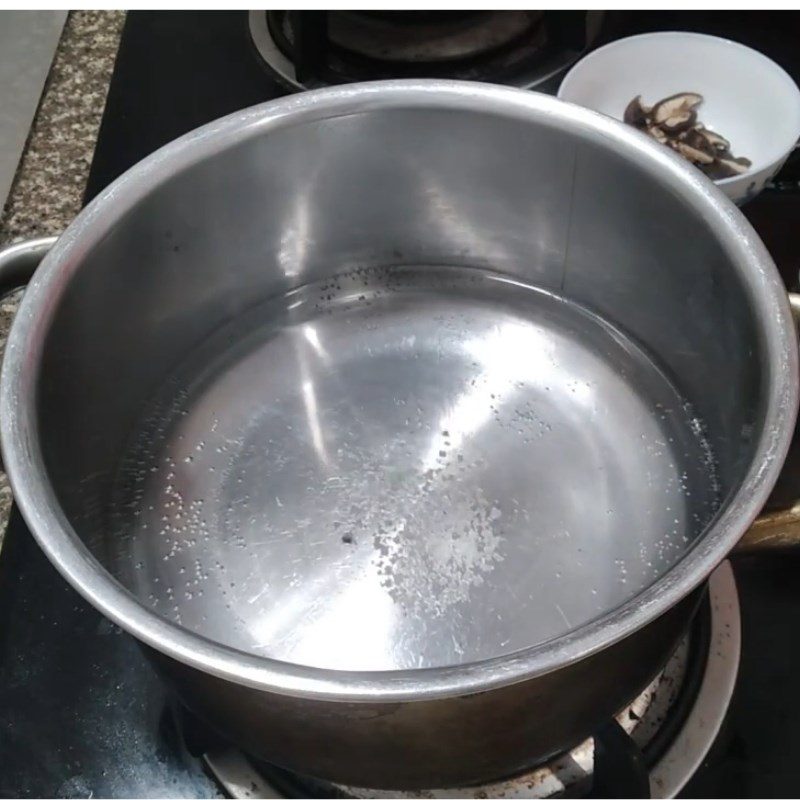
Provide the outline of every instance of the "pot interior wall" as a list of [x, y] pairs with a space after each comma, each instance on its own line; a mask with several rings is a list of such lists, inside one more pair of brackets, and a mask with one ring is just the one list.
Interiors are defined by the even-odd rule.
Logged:
[[742, 280], [711, 228], [654, 166], [643, 167], [582, 129], [547, 117], [475, 109], [413, 107], [357, 113], [254, 130], [248, 138], [159, 182], [136, 207], [122, 215], [87, 253], [61, 299], [46, 344], [38, 396], [39, 422], [46, 466], [60, 501], [78, 534], [102, 563], [111, 567], [118, 530], [108, 510], [120, 459], [144, 408], [186, 355], [229, 322], [265, 300], [310, 282], [364, 268], [410, 265], [459, 266], [492, 270], [577, 302], [606, 320], [647, 351], [690, 405], [712, 451], [722, 503], [737, 488], [750, 461], [761, 428], [769, 370], [755, 314]]

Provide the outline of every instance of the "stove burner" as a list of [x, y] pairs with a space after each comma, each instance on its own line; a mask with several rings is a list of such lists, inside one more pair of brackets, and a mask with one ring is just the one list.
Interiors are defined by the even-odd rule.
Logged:
[[[400, 17], [384, 12], [339, 12], [329, 16], [328, 31], [330, 42], [352, 53], [384, 61], [399, 62], [429, 62], [452, 61], [485, 55], [510, 44], [520, 36], [536, 36], [536, 29], [542, 18], [542, 12], [521, 11], [496, 12], [407, 12]], [[281, 24], [276, 18], [281, 12], [273, 12], [267, 18]], [[285, 30], [288, 26], [288, 15], [282, 15]]]
[[[740, 650], [740, 620], [737, 590], [731, 566], [725, 561], [710, 578], [708, 598], [689, 633], [679, 645], [660, 675], [615, 719], [617, 724], [602, 732], [599, 747], [593, 737], [549, 763], [520, 776], [482, 786], [414, 792], [385, 791], [331, 784], [300, 776], [266, 765], [255, 765], [245, 754], [226, 746], [205, 754], [206, 764], [232, 798], [320, 797], [373, 798], [546, 798], [558, 796], [639, 796], [641, 792], [628, 793], [617, 787], [607, 774], [609, 766], [616, 766], [620, 743], [614, 731], [624, 732], [623, 740], [638, 754], [649, 775], [651, 797], [675, 797], [705, 758], [719, 731], [731, 700], [738, 669]], [[594, 785], [600, 777], [599, 758], [603, 757], [603, 788]], [[614, 759], [600, 752], [615, 748]]]
[[251, 11], [249, 17], [251, 38], [264, 65], [287, 86], [294, 90], [362, 80], [408, 77], [434, 77], [489, 81], [527, 88], [556, 88], [552, 84], [574, 63], [597, 37], [604, 12], [478, 11], [473, 12]]

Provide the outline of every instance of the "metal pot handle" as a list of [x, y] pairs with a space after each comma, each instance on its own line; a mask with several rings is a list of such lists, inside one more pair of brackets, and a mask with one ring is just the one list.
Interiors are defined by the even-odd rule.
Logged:
[[14, 244], [0, 250], [0, 296], [4, 296], [14, 290], [25, 286], [29, 281], [41, 261], [58, 239], [54, 236], [34, 239]]
[[732, 551], [733, 555], [748, 555], [757, 553], [774, 552], [780, 551], [790, 548], [800, 547], [800, 501], [788, 509], [762, 514], [745, 533]]
[[[760, 515], [739, 541], [732, 552], [736, 555], [745, 555], [764, 552], [779, 551], [789, 548], [800, 547], [800, 498], [793, 507]], [[789, 302], [797, 327], [800, 332], [800, 293], [788, 293]]]
[[8, 246], [0, 251], [0, 296], [3, 296], [18, 288], [25, 286], [29, 281], [41, 261], [56, 241], [58, 237], [43, 237]]
[[[16, 289], [23, 287], [29, 282], [39, 264], [56, 241], [58, 237], [43, 237], [12, 245], [0, 250], [0, 299]], [[0, 471], [5, 470], [0, 456]]]

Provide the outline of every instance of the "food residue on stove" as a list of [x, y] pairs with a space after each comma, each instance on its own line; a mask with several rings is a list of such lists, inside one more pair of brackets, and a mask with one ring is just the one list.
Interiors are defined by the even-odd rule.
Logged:
[[682, 92], [662, 99], [649, 108], [642, 104], [640, 95], [632, 99], [625, 109], [623, 117], [624, 122], [648, 134], [653, 138], [676, 151], [712, 179], [721, 179], [743, 174], [751, 167], [751, 161], [743, 157], [736, 157], [732, 154], [730, 142], [718, 133], [708, 129], [697, 119], [697, 108], [703, 101], [702, 95], [694, 92]]

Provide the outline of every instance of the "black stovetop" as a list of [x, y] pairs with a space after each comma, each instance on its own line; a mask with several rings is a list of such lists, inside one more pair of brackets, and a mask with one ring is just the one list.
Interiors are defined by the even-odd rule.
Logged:
[[[135, 642], [86, 604], [59, 576], [35, 544], [17, 510], [13, 511], [0, 557], [0, 797], [217, 797], [221, 790], [184, 747], [163, 689]], [[133, 12], [127, 18], [87, 190], [87, 201], [128, 167], [164, 143], [212, 119], [284, 93], [251, 53], [245, 12]], [[684, 792], [686, 796], [797, 796], [800, 786], [800, 644], [800, 593], [796, 589], [800, 568], [800, 555], [741, 560], [735, 567], [742, 603], [743, 651], [738, 688], [726, 725], [708, 759]], [[607, 21], [605, 40], [648, 30], [671, 29], [697, 30], [736, 39], [766, 52], [800, 81], [800, 13], [612, 13]], [[745, 209], [776, 259], [787, 282], [794, 285], [800, 261], [800, 193], [766, 193]], [[779, 505], [800, 496], [800, 449], [798, 445], [772, 504]]]

